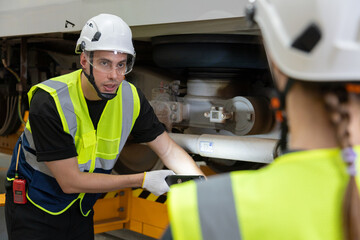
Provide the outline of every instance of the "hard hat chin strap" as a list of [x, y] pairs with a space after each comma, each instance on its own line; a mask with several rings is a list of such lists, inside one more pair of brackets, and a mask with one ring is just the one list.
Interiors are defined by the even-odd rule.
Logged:
[[288, 128], [286, 112], [285, 113], [286, 107], [286, 96], [293, 84], [295, 80], [292, 78], [288, 77], [288, 81], [287, 82], [284, 90], [280, 91], [275, 82], [275, 89], [277, 97], [279, 100], [279, 107], [278, 105], [276, 110], [281, 116], [277, 118], [278, 122], [280, 119], [281, 125], [281, 134], [280, 139], [278, 145], [283, 153], [285, 151], [287, 150], [288, 134]]
[[90, 52], [90, 74], [87, 74], [83, 69], [82, 73], [83, 72], [85, 76], [92, 85], [96, 91], [98, 96], [103, 100], [110, 100], [116, 97], [117, 93], [104, 93], [100, 92], [100, 91], [96, 85], [95, 80], [93, 74], [93, 68], [92, 64], [93, 60], [93, 52]]

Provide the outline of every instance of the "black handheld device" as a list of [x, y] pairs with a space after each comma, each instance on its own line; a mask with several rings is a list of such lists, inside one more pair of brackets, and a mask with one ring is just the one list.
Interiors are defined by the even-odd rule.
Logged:
[[165, 180], [169, 186], [174, 185], [172, 184], [177, 184], [185, 182], [191, 180], [195, 180], [204, 181], [205, 179], [206, 178], [202, 175], [170, 175], [166, 177]]

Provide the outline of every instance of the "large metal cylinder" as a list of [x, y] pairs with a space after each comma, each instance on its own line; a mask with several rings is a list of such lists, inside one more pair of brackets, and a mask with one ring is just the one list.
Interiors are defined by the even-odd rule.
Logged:
[[273, 153], [277, 140], [251, 137], [232, 136], [214, 135], [207, 134], [199, 135], [169, 133], [170, 137], [179, 145], [187, 151], [187, 152], [197, 154], [204, 157], [216, 158], [263, 163], [269, 163], [273, 161]]

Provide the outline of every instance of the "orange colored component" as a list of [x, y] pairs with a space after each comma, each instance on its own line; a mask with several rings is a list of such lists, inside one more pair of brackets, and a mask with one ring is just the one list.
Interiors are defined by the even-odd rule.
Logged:
[[[129, 230], [135, 231], [148, 236], [155, 238], [159, 238], [169, 223], [168, 216], [167, 208], [166, 204], [160, 203], [145, 199], [140, 198], [133, 196], [131, 204], [131, 213], [130, 217], [131, 221], [135, 221], [132, 224], [133, 229]], [[141, 232], [137, 231], [141, 229]]]
[[143, 224], [142, 222], [131, 219], [130, 219], [129, 223], [127, 223], [125, 228], [135, 232], [142, 233], [143, 231]]
[[272, 99], [271, 97], [271, 105], [273, 109], [279, 109], [280, 107], [280, 101], [277, 97], [273, 97]]
[[142, 189], [137, 189], [133, 190], [128, 188], [113, 192], [107, 193], [103, 198], [98, 200], [94, 206], [94, 230], [95, 234], [125, 228], [138, 233], [155, 238], [159, 238], [167, 226], [169, 221], [168, 219], [166, 202], [166, 196], [164, 195], [158, 197]]
[[283, 117], [282, 112], [278, 110], [278, 111], [275, 112], [275, 117], [278, 122], [283, 122]]
[[5, 193], [1, 194], [0, 195], [0, 207], [4, 206], [5, 204]]
[[29, 111], [27, 111], [29, 110], [25, 111], [23, 118], [24, 122], [27, 122], [29, 115]]
[[[29, 111], [28, 110], [24, 112], [24, 114], [23, 119], [25, 123], [27, 122], [29, 115]], [[24, 130], [25, 126], [26, 125], [22, 124], [21, 125], [18, 131], [22, 131], [21, 132]]]
[[131, 189], [124, 189], [114, 192], [110, 192], [105, 195], [104, 198], [98, 200], [94, 206], [94, 230], [95, 234], [124, 228], [124, 224], [129, 221], [129, 201], [131, 194]]
[[350, 93], [354, 93], [359, 94], [360, 92], [360, 85], [358, 84], [346, 84], [346, 90]]
[[163, 228], [159, 228], [151, 225], [145, 224], [144, 223], [143, 232], [142, 234], [148, 236], [158, 239], [161, 237], [164, 232], [165, 229]]

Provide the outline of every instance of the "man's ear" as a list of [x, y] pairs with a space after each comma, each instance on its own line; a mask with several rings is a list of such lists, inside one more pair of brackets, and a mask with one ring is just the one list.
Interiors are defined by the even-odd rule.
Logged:
[[80, 63], [83, 69], [85, 70], [87, 65], [87, 61], [85, 55], [85, 54], [83, 51], [80, 56]]

